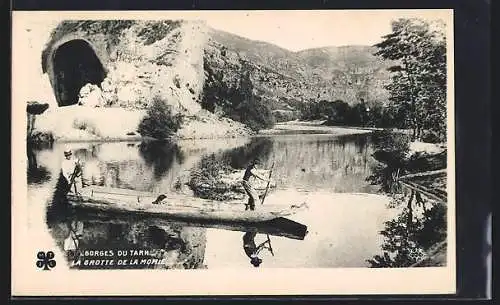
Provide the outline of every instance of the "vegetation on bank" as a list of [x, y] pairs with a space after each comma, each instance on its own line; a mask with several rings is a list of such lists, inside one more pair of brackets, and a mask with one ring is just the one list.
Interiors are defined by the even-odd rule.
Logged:
[[[398, 208], [400, 212], [397, 217], [385, 223], [385, 227], [380, 233], [384, 238], [382, 249], [383, 253], [367, 260], [371, 267], [410, 267], [424, 260], [437, 245], [445, 244], [447, 235], [447, 208], [445, 202], [422, 196], [420, 192], [402, 187], [398, 178], [407, 174], [431, 171], [446, 168], [446, 153], [440, 153], [432, 155], [420, 154], [409, 154], [409, 136], [400, 134], [392, 134], [386, 131], [375, 132], [373, 137], [375, 150], [374, 157], [380, 162], [372, 170], [373, 174], [366, 179], [373, 184], [379, 185], [381, 192], [388, 194], [391, 198], [390, 208]], [[431, 262], [435, 265], [442, 265], [447, 263], [442, 261]], [[445, 251], [447, 247], [441, 247], [439, 251]]]
[[181, 113], [173, 114], [170, 107], [165, 101], [158, 97], [154, 97], [147, 111], [146, 115], [139, 124], [137, 132], [144, 137], [150, 137], [161, 140], [171, 137], [181, 126], [183, 120], [183, 116]]
[[384, 36], [384, 40], [376, 45], [378, 49], [376, 54], [387, 60], [393, 60], [400, 63], [389, 68], [392, 75], [391, 81], [386, 87], [390, 94], [389, 105], [398, 113], [405, 127], [412, 129], [412, 138], [420, 138], [426, 130], [431, 132], [443, 142], [446, 138], [446, 98], [447, 94], [446, 53], [446, 39], [443, 26], [439, 24], [434, 24], [418, 19], [400, 19], [392, 23], [392, 33]]
[[232, 193], [231, 186], [226, 183], [222, 182], [223, 175], [231, 173], [234, 170], [214, 154], [202, 158], [196, 169], [191, 171], [188, 183], [188, 185], [196, 197], [222, 201], [232, 199], [234, 199], [234, 194]]
[[446, 42], [443, 29], [439, 24], [434, 24], [418, 19], [400, 19], [392, 23], [392, 32], [384, 37], [383, 41], [375, 45], [377, 49], [375, 54], [385, 60], [396, 63], [388, 69], [391, 74], [391, 81], [384, 86], [389, 93], [389, 100], [384, 103], [361, 99], [358, 103], [351, 106], [342, 100], [310, 102], [299, 105], [300, 118], [304, 120], [324, 119], [328, 125], [342, 125], [410, 129], [412, 139], [435, 143], [446, 141], [446, 94], [447, 88], [446, 79]]
[[391, 110], [391, 108], [385, 108], [380, 105], [376, 105], [371, 107], [366, 104], [363, 99], [360, 103], [352, 106], [341, 100], [336, 100], [332, 102], [324, 100], [320, 100], [322, 101], [305, 104], [299, 106], [301, 120], [326, 120], [325, 125], [346, 126], [375, 127], [382, 128], [393, 128], [403, 127], [395, 124], [395, 115]]

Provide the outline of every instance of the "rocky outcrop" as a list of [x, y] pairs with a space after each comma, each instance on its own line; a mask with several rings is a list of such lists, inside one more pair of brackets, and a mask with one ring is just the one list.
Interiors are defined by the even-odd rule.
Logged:
[[[155, 95], [161, 97], [173, 107], [193, 113], [200, 109], [196, 101], [201, 93], [203, 78], [202, 70], [203, 60], [201, 51], [205, 38], [202, 25], [196, 22], [171, 20], [154, 22], [144, 21], [64, 21], [55, 30], [43, 53], [42, 60], [43, 72], [48, 74], [60, 106], [76, 104], [79, 99], [75, 99], [86, 84], [96, 85], [106, 94], [105, 101], [106, 105], [144, 109]], [[79, 67], [79, 74], [74, 74], [69, 68]], [[72, 57], [74, 62], [70, 63], [67, 57]]]
[[[203, 52], [207, 37], [206, 27], [202, 22], [179, 20], [151, 21], [128, 20], [112, 21], [64, 21], [55, 28], [42, 54], [42, 72], [47, 74], [54, 91], [58, 106], [53, 112], [49, 112], [42, 121], [39, 128], [53, 131], [57, 140], [74, 139], [104, 139], [127, 138], [127, 134], [136, 134], [138, 124], [153, 99], [158, 98], [168, 104], [174, 114], [180, 112], [187, 117], [185, 126], [179, 130], [179, 136], [203, 138], [248, 134], [249, 130], [239, 123], [224, 119], [202, 110], [200, 104], [204, 82], [203, 63]], [[119, 117], [128, 123], [120, 129], [112, 127], [106, 118]], [[196, 126], [196, 130], [218, 131], [215, 135], [207, 132], [196, 134], [192, 126]], [[63, 108], [83, 106], [74, 111]], [[100, 113], [105, 110], [107, 116]]]

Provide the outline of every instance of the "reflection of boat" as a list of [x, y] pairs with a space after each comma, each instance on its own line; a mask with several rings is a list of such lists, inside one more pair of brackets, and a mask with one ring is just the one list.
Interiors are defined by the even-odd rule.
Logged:
[[207, 220], [228, 223], [226, 222], [243, 223], [253, 223], [269, 221], [277, 218], [289, 216], [305, 208], [306, 204], [293, 205], [289, 206], [268, 204], [264, 205], [259, 205], [255, 211], [244, 211], [244, 205], [240, 202], [222, 202], [206, 200], [179, 194], [167, 194], [167, 197], [159, 203], [154, 204], [160, 194], [123, 189], [93, 186], [89, 186], [80, 190], [80, 195], [70, 194], [67, 195], [69, 203], [76, 208], [91, 209], [98, 212], [109, 212], [142, 215], [151, 215], [174, 219], [193, 220]]
[[172, 220], [156, 215], [139, 216], [133, 215], [126, 215], [122, 213], [100, 213], [96, 214], [89, 210], [85, 211], [81, 210], [75, 215], [79, 220], [91, 223], [124, 224], [134, 223], [146, 226], [172, 226], [177, 225], [183, 227], [211, 228], [234, 231], [247, 232], [254, 232], [262, 234], [266, 234], [300, 240], [304, 240], [307, 233], [307, 226], [297, 222], [284, 218], [278, 218], [266, 221], [253, 223], [247, 223], [231, 221], [231, 222], [208, 220], [180, 220], [178, 219]]

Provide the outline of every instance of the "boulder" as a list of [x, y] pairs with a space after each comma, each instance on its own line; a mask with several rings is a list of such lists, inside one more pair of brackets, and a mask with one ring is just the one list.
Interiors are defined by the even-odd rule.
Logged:
[[78, 103], [83, 106], [94, 107], [100, 107], [105, 105], [105, 99], [104, 99], [102, 90], [96, 85], [88, 83], [89, 84], [84, 85], [80, 90], [79, 97], [79, 101]]

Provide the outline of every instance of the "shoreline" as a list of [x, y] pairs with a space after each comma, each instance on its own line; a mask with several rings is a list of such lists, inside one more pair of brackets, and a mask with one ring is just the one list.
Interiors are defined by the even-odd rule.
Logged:
[[[174, 141], [218, 140], [227, 139], [247, 138], [273, 136], [300, 135], [314, 135], [335, 136], [339, 136], [370, 133], [375, 131], [369, 128], [341, 126], [327, 126], [318, 124], [316, 121], [304, 121], [300, 122], [294, 121], [290, 121], [291, 122], [277, 123], [272, 129], [265, 129], [253, 134], [250, 133], [246, 135], [231, 135], [207, 137], [190, 137], [174, 136], [169, 140]], [[72, 138], [54, 139], [53, 143], [95, 143], [118, 142], [132, 142], [157, 141], [149, 138], [136, 135], [132, 136], [115, 137], [99, 138]]]

